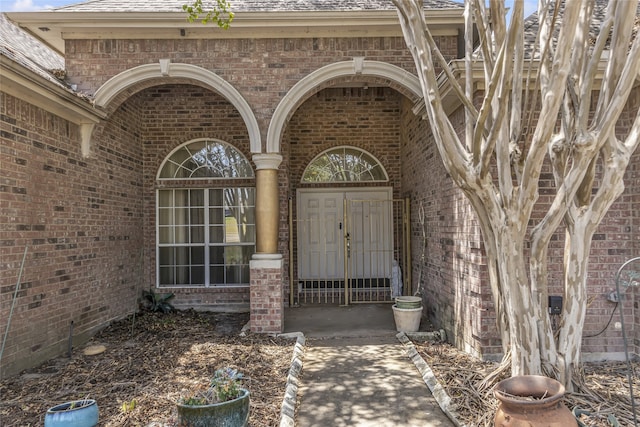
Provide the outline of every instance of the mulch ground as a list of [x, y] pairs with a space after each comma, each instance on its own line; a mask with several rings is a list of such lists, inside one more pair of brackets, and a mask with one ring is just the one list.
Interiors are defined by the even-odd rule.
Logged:
[[[501, 380], [510, 377], [510, 368], [498, 369], [500, 364], [492, 362], [484, 362], [461, 352], [448, 344], [421, 342], [414, 344], [422, 357], [431, 368], [439, 382], [446, 390], [459, 414], [458, 419], [467, 426], [482, 427], [493, 427], [493, 419], [498, 403], [493, 394], [493, 388]], [[584, 427], [621, 427], [634, 425], [628, 378], [628, 368], [626, 363], [618, 362], [585, 363], [575, 378], [575, 387], [573, 392], [565, 394], [564, 403], [571, 410], [578, 408], [579, 419]], [[632, 361], [632, 375], [636, 412], [640, 403], [640, 378], [635, 374], [640, 374], [640, 362]]]
[[115, 323], [98, 333], [89, 345], [103, 344], [107, 351], [91, 356], [85, 355], [82, 348], [74, 349], [71, 358], [61, 357], [0, 382], [0, 426], [42, 426], [46, 409], [63, 402], [87, 397], [98, 401], [101, 426], [172, 426], [175, 422], [175, 402], [199, 384], [207, 384], [216, 369], [227, 366], [238, 369], [247, 379], [243, 385], [251, 391], [250, 426], [255, 427], [279, 425], [280, 412], [295, 341], [241, 332], [248, 319], [248, 314], [239, 313], [229, 314], [183, 311], [169, 314], [143, 313]]
[[[85, 355], [82, 348], [74, 349], [71, 358], [62, 357], [0, 382], [0, 426], [42, 426], [46, 410], [59, 403], [88, 397], [97, 400], [100, 410], [100, 427], [128, 426], [173, 427], [175, 423], [175, 401], [198, 385], [207, 384], [216, 368], [229, 366], [240, 370], [249, 380], [244, 384], [251, 392], [250, 427], [278, 426], [280, 422], [280, 412], [295, 341], [240, 332], [248, 320], [248, 314], [199, 313], [192, 310], [168, 314], [143, 313], [115, 323], [96, 335], [89, 345], [103, 344], [107, 351], [91, 356]], [[497, 368], [497, 364], [480, 361], [446, 344], [417, 342], [415, 346], [452, 399], [464, 424], [477, 427], [492, 427], [497, 402], [492, 393], [493, 386], [508, 375], [507, 369], [487, 382], [485, 378]], [[616, 426], [611, 421], [612, 414], [620, 427], [633, 425], [627, 378], [627, 364], [609, 362], [584, 366], [578, 391], [565, 395], [565, 402], [569, 408], [579, 407], [591, 413], [580, 418], [585, 427], [605, 427]], [[640, 390], [640, 380], [633, 374], [635, 396]], [[640, 362], [633, 362], [634, 372], [640, 372]]]

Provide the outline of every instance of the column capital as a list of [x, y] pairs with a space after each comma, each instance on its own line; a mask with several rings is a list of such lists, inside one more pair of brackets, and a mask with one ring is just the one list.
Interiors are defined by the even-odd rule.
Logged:
[[257, 170], [269, 169], [273, 169], [277, 170], [279, 166], [283, 159], [281, 155], [273, 153], [262, 153], [260, 154], [254, 154], [252, 157], [253, 162], [255, 163]]

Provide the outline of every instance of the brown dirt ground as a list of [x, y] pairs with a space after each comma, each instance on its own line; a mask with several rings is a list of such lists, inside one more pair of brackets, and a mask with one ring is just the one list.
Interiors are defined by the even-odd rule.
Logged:
[[96, 335], [89, 345], [101, 344], [107, 347], [105, 352], [92, 356], [83, 355], [83, 348], [74, 349], [71, 358], [63, 357], [51, 360], [42, 365], [0, 382], [0, 426], [42, 426], [46, 409], [62, 402], [88, 397], [97, 400], [100, 413], [100, 426], [146, 426], [154, 422], [159, 426], [172, 426], [175, 422], [175, 402], [197, 384], [207, 384], [216, 368], [229, 366], [240, 370], [247, 379], [244, 384], [251, 391], [250, 426], [255, 427], [279, 425], [281, 406], [295, 341], [248, 333], [240, 337], [240, 330], [248, 320], [248, 313], [223, 314], [181, 311], [170, 314], [143, 313], [112, 324]]

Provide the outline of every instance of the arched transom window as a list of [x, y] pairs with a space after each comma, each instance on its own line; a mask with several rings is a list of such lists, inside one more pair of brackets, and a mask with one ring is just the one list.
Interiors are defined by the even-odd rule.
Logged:
[[[163, 181], [163, 188], [157, 190], [157, 280], [160, 287], [183, 286], [196, 287], [249, 286], [249, 262], [255, 250], [255, 187], [229, 185], [229, 178], [249, 178], [255, 176], [250, 164], [242, 153], [229, 144], [214, 140], [199, 140], [182, 145], [172, 152], [164, 161], [158, 172], [158, 179]], [[193, 178], [208, 179], [206, 187], [194, 183]], [[171, 180], [176, 182], [174, 188], [166, 183]], [[215, 184], [215, 180], [221, 180], [219, 186]]]
[[158, 179], [229, 178], [245, 178], [254, 176], [253, 170], [249, 162], [243, 154], [234, 147], [222, 141], [208, 139], [190, 142], [179, 147], [168, 156], [161, 167], [158, 175]]
[[344, 146], [330, 149], [317, 156], [307, 167], [303, 174], [302, 182], [306, 183], [339, 182], [377, 182], [384, 182], [388, 181], [388, 176], [382, 164], [373, 156], [369, 153], [356, 147], [348, 147]]

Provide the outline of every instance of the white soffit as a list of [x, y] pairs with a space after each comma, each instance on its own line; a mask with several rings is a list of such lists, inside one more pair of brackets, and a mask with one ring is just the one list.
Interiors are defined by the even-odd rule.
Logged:
[[[191, 23], [187, 22], [185, 13], [165, 12], [161, 13], [145, 12], [132, 13], [114, 12], [68, 12], [56, 11], [7, 13], [11, 20], [59, 52], [64, 53], [64, 40], [81, 39], [201, 39], [277, 38], [338, 37], [403, 37], [396, 10], [376, 10], [378, 11], [335, 12], [237, 12], [229, 30], [220, 29], [214, 24]], [[458, 35], [464, 28], [463, 9], [434, 9], [425, 12], [434, 36]]]

